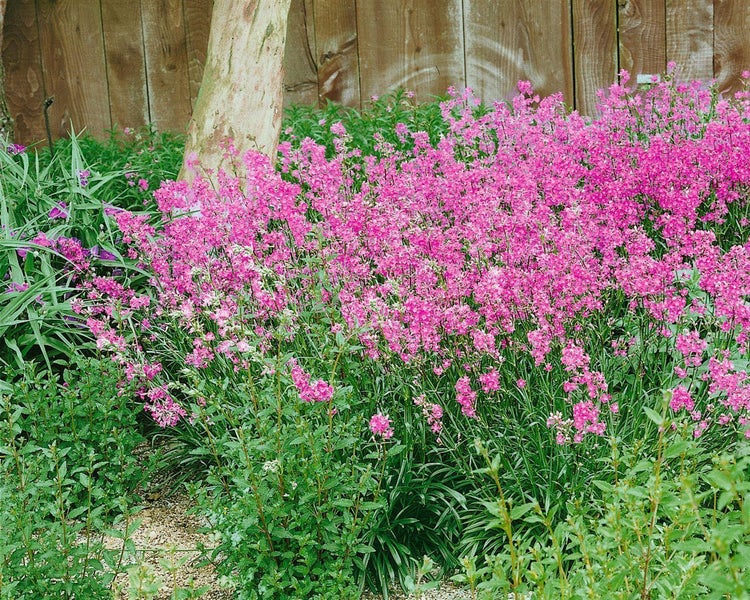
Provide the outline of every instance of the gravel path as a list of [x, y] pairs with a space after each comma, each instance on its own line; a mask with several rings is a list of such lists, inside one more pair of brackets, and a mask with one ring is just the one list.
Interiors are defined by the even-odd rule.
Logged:
[[[161, 498], [148, 501], [137, 517], [143, 521], [131, 538], [136, 547], [138, 560], [148, 565], [164, 583], [157, 600], [171, 600], [174, 587], [188, 587], [191, 578], [196, 587], [209, 586], [210, 590], [200, 597], [206, 600], [229, 600], [233, 597], [231, 590], [222, 589], [211, 566], [198, 567], [199, 557], [196, 547], [200, 543], [210, 546], [210, 537], [197, 531], [204, 525], [196, 515], [189, 514], [190, 500], [184, 495], [176, 495], [169, 498]], [[470, 593], [445, 582], [438, 590], [430, 590], [422, 595], [423, 600], [470, 600]], [[175, 562], [186, 558], [185, 564], [174, 574], [168, 572], [161, 563], [166, 559]], [[116, 582], [122, 591], [120, 598], [126, 600], [128, 579], [125, 573], [117, 578]], [[408, 597], [398, 590], [390, 594], [390, 600], [404, 600]], [[109, 538], [105, 541], [110, 548], [120, 548], [120, 540]], [[365, 593], [361, 600], [382, 600], [382, 596]]]

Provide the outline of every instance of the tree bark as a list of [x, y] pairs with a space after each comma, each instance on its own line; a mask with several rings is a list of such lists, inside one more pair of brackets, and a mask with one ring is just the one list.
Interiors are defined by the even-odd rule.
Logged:
[[216, 0], [213, 9], [206, 63], [198, 96], [188, 127], [186, 149], [179, 178], [190, 181], [198, 174], [207, 175], [214, 180], [219, 169], [225, 166], [225, 147], [230, 141], [241, 154], [253, 148], [275, 159], [281, 125], [283, 102], [283, 60], [290, 0]]
[[8, 108], [5, 89], [5, 72], [2, 57], [3, 34], [5, 21], [5, 16], [7, 5], [7, 0], [0, 0], [0, 138], [4, 139], [12, 142], [14, 134], [14, 123]]

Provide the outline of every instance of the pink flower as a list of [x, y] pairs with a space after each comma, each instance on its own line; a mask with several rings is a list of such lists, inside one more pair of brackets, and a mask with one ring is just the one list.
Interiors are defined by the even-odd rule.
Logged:
[[694, 407], [694, 402], [689, 392], [685, 386], [679, 385], [672, 392], [672, 396], [670, 402], [670, 407], [674, 412], [678, 412], [683, 408], [689, 412], [693, 411]]
[[149, 401], [144, 407], [161, 427], [172, 427], [176, 425], [182, 417], [186, 416], [187, 412], [169, 395], [163, 387], [152, 388], [148, 394]]
[[331, 125], [330, 130], [334, 135], [339, 136], [343, 136], [347, 133], [345, 128], [343, 124], [339, 121]]
[[393, 435], [394, 431], [393, 431], [389, 417], [380, 413], [376, 413], [370, 418], [369, 427], [374, 436], [378, 436], [384, 439], [390, 439]]
[[291, 377], [301, 399], [305, 402], [328, 402], [333, 398], [334, 389], [331, 385], [320, 379], [312, 381], [309, 374], [304, 371], [293, 358], [289, 363], [291, 367]]
[[533, 94], [533, 88], [531, 82], [526, 80], [521, 80], [523, 81], [518, 81], [517, 86], [518, 91], [522, 94], [529, 96]]
[[596, 435], [602, 435], [604, 432], [604, 423], [599, 421], [599, 409], [590, 401], [580, 402], [573, 407], [573, 426], [576, 431], [574, 438], [574, 442], [578, 443], [583, 440], [583, 435], [587, 433], [592, 433]]
[[44, 232], [39, 232], [31, 241], [31, 243], [41, 246], [48, 247], [52, 247], [54, 242], [48, 238]]
[[473, 418], [477, 416], [475, 408], [476, 396], [476, 392], [472, 390], [468, 376], [464, 376], [459, 378], [455, 385], [456, 395], [456, 400], [461, 407], [462, 412], [465, 416]]
[[576, 345], [571, 342], [562, 349], [562, 356], [561, 361], [567, 371], [575, 371], [587, 367], [590, 361], [588, 356], [581, 347]]
[[414, 399], [414, 404], [421, 408], [422, 414], [427, 420], [427, 422], [432, 432], [437, 435], [441, 433], [443, 426], [442, 422], [443, 410], [439, 404], [435, 403], [431, 403], [427, 401], [424, 394], [421, 394]]
[[482, 389], [484, 393], [488, 393], [499, 390], [500, 386], [499, 379], [499, 374], [496, 369], [492, 369], [487, 372], [480, 375], [479, 379]]

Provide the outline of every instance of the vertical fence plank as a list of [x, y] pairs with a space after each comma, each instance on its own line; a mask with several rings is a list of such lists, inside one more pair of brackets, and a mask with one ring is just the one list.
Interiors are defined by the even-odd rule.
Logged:
[[182, 0], [148, 0], [142, 3], [143, 30], [150, 112], [150, 121], [161, 131], [185, 132], [192, 110], [190, 99], [191, 94], [187, 62], [187, 44], [183, 13]]
[[318, 79], [315, 57], [315, 29], [313, 5], [313, 0], [292, 0], [287, 23], [287, 39], [284, 60], [285, 77], [284, 86], [284, 105], [315, 105], [318, 101]]
[[665, 0], [621, 0], [618, 4], [619, 40], [619, 68], [627, 70], [631, 74], [631, 78], [634, 84], [638, 74], [663, 74], [666, 68], [666, 11]]
[[315, 42], [319, 96], [319, 101], [323, 103], [328, 100], [350, 106], [361, 107], [359, 59], [359, 55], [356, 12], [354, 3], [347, 0], [316, 0], [314, 4]]
[[2, 54], [6, 77], [5, 83], [8, 108], [15, 121], [15, 140], [20, 143], [31, 144], [46, 138], [42, 111], [44, 96], [43, 76], [40, 61], [40, 44], [36, 20], [35, 0], [13, 0], [8, 4], [6, 12]]
[[750, 70], [750, 37], [747, 32], [750, 28], [750, 4], [745, 0], [715, 0], [714, 9], [714, 73], [720, 92], [729, 93], [742, 89], [742, 84], [740, 76], [743, 70]]
[[666, 0], [667, 24], [667, 34], [666, 38], [667, 60], [676, 63], [676, 76], [679, 80], [688, 81], [697, 79], [706, 80], [713, 79], [713, 43], [714, 19], [713, 0]]
[[208, 42], [213, 5], [213, 0], [183, 0], [183, 5], [186, 34], [189, 86], [190, 90], [191, 108], [194, 106], [200, 87], [207, 54]]
[[38, 0], [37, 9], [46, 93], [56, 98], [49, 111], [51, 128], [53, 137], [66, 136], [71, 127], [78, 132], [84, 128], [88, 134], [102, 137], [111, 126], [105, 61], [104, 56], [100, 4], [78, 0]]
[[581, 114], [591, 115], [595, 112], [597, 90], [607, 87], [613, 83], [617, 75], [618, 68], [616, 6], [611, 0], [573, 0], [573, 41], [575, 72], [575, 105]]
[[466, 55], [466, 85], [482, 95], [484, 101], [511, 97], [517, 93], [517, 81], [529, 80], [540, 95], [544, 96], [557, 92], [563, 92], [566, 102], [573, 104], [573, 87], [570, 0], [552, 0], [542, 3], [532, 3], [521, 0], [464, 0], [464, 12]]
[[[7, 140], [12, 139], [13, 133], [13, 119], [8, 107], [6, 96], [5, 81], [5, 72], [4, 65], [0, 65], [0, 139]], [[7, 0], [0, 0], [0, 52], [2, 48], [3, 33], [5, 28], [5, 17], [7, 5]]]
[[126, 4], [118, 0], [104, 0], [101, 5], [108, 87], [112, 125], [119, 128], [132, 127], [140, 127], [148, 124], [149, 117], [142, 30], [141, 23], [141, 1], [134, 1]]
[[465, 83], [461, 0], [370, 0], [357, 4], [357, 27], [359, 40], [361, 93], [364, 99], [385, 93], [391, 90], [401, 88], [415, 92], [418, 101], [429, 100], [432, 95], [442, 94], [452, 85], [461, 88]]

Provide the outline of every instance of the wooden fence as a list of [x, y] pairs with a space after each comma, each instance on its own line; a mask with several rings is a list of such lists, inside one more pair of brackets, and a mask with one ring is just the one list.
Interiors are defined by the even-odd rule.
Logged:
[[[680, 79], [716, 79], [724, 92], [740, 88], [740, 72], [750, 66], [750, 0], [356, 0], [293, 0], [289, 19], [286, 59], [286, 103], [314, 104], [330, 100], [354, 106], [365, 105], [371, 96], [401, 87], [415, 91], [419, 100], [444, 93], [449, 86], [470, 87], [485, 100], [511, 97], [518, 79], [529, 79], [542, 95], [562, 91], [567, 102], [584, 113], [592, 113], [596, 90], [612, 84], [621, 68], [636, 74], [663, 73], [668, 61], [676, 61]], [[43, 106], [46, 97], [55, 96], [49, 112], [53, 136], [65, 135], [70, 127], [100, 136], [113, 127], [137, 127], [151, 122], [160, 130], [184, 131], [201, 81], [213, 0], [9, 0], [3, 42], [7, 100], [16, 122], [16, 140], [25, 144], [45, 138]]]

